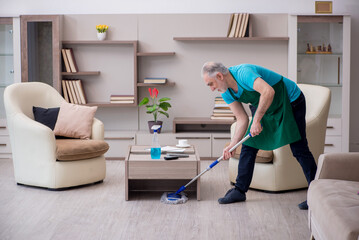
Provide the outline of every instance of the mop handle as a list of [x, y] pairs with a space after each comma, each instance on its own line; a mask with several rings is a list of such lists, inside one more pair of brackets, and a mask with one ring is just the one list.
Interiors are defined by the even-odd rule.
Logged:
[[[189, 185], [195, 181], [206, 172], [213, 168], [216, 165], [221, 161], [223, 160], [223, 156], [221, 156], [210, 165], [198, 175], [194, 178], [188, 183], [185, 186], [181, 187], [179, 191], [182, 190], [182, 191]], [[251, 137], [251, 135], [250, 133], [245, 137], [229, 150], [229, 152], [231, 152], [237, 148], [240, 145], [244, 142], [249, 138]], [[178, 191], [177, 192], [178, 194]]]

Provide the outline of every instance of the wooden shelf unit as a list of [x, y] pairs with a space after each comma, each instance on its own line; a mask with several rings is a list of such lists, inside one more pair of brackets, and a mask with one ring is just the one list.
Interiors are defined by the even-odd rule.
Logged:
[[235, 122], [234, 120], [213, 120], [209, 118], [205, 118], [201, 117], [195, 118], [188, 117], [188, 118], [184, 117], [180, 117], [178, 118], [174, 118], [173, 123], [173, 131], [174, 133], [183, 132], [230, 132], [230, 130], [231, 124]]
[[288, 41], [289, 39], [289, 37], [248, 37], [238, 38], [218, 37], [174, 37], [173, 40], [180, 41]]
[[154, 87], [163, 86], [169, 86], [171, 87], [175, 85], [175, 82], [168, 82], [164, 84], [148, 83], [137, 83], [137, 86], [140, 87], [151, 87], [156, 86]]
[[175, 52], [139, 52], [138, 51], [137, 56], [141, 57], [152, 56], [171, 56], [175, 55]]
[[88, 106], [92, 106], [105, 107], [134, 107], [138, 105], [136, 103], [128, 104], [130, 103], [122, 104], [117, 103], [103, 102], [90, 102], [84, 105]]
[[[121, 41], [123, 40], [112, 41], [108, 40], [104, 41], [90, 40], [86, 40], [88, 41], [62, 41], [62, 44], [65, 45], [77, 44], [78, 45], [111, 45], [128, 44], [132, 44], [137, 46], [137, 40], [131, 40]], [[137, 48], [136, 51], [137, 53]]]
[[[62, 41], [62, 45], [96, 45], [100, 46], [113, 45], [133, 45], [133, 52], [134, 70], [133, 77], [134, 99], [134, 103], [128, 104], [122, 104], [106, 102], [90, 102], [86, 104], [87, 106], [110, 107], [133, 107], [137, 106], [137, 53], [138, 45], [137, 47], [138, 41], [136, 40], [115, 40], [117, 41], [111, 40], [102, 41], [92, 40], [87, 40], [83, 41], [82, 40], [78, 41]], [[66, 72], [62, 72], [62, 76], [96, 76], [100, 74], [100, 71], [81, 71], [83, 72], [70, 73]]]

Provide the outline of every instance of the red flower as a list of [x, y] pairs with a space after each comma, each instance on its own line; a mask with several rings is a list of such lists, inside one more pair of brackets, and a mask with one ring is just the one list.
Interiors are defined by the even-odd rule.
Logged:
[[155, 88], [152, 90], [150, 87], [148, 90], [150, 94], [150, 97], [153, 98], [157, 98], [159, 91]]
[[157, 97], [159, 92], [155, 87], [153, 90], [153, 96], [154, 94], [157, 99]]
[[148, 88], [149, 94], [150, 92], [150, 97], [153, 98], [152, 93], [152, 92], [151, 88]]

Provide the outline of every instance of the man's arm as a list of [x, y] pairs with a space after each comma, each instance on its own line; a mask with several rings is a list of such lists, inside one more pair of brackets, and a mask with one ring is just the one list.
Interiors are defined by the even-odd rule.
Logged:
[[230, 158], [234, 154], [234, 150], [232, 153], [229, 153], [229, 150], [242, 139], [247, 129], [249, 120], [248, 121], [248, 116], [241, 102], [234, 101], [233, 103], [229, 104], [229, 106], [236, 118], [237, 119], [236, 124], [235, 132], [231, 141], [230, 145], [226, 147], [223, 151], [223, 159], [225, 160]]
[[261, 78], [257, 78], [254, 82], [253, 87], [254, 90], [260, 93], [260, 97], [259, 102], [253, 121], [250, 131], [250, 132], [253, 137], [257, 135], [262, 131], [262, 127], [260, 122], [262, 118], [272, 103], [274, 96], [275, 92], [273, 88], [266, 82], [262, 79]]

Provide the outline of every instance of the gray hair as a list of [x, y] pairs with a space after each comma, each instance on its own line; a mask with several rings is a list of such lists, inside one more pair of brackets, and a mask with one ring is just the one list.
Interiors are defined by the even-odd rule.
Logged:
[[223, 65], [222, 63], [216, 62], [207, 62], [203, 65], [201, 75], [203, 79], [204, 74], [208, 74], [209, 77], [214, 77], [216, 73], [220, 72], [221, 73], [224, 75], [228, 74], [229, 72], [228, 68]]

